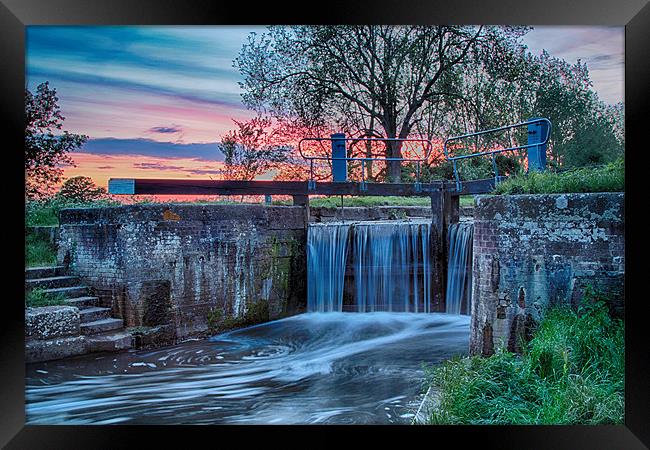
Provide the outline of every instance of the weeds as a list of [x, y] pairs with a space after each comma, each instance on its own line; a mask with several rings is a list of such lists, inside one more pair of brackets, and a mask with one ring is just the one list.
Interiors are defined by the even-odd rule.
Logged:
[[511, 177], [497, 185], [491, 194], [498, 195], [521, 194], [581, 193], [592, 192], [620, 192], [625, 190], [624, 175], [624, 162], [622, 158], [602, 167], [594, 168], [582, 168], [569, 171], [556, 173], [550, 172], [532, 172], [528, 174], [521, 174]]
[[576, 311], [566, 307], [551, 307], [521, 356], [499, 348], [493, 356], [485, 358], [477, 356], [453, 359], [440, 366], [427, 370], [427, 379], [439, 392], [439, 404], [428, 420], [433, 424], [623, 424], [624, 414], [624, 326], [622, 320], [612, 318], [605, 303], [597, 297], [588, 296]]
[[48, 266], [56, 264], [56, 249], [54, 245], [43, 237], [33, 233], [28, 233], [25, 238], [25, 267], [31, 267]]
[[45, 292], [43, 289], [35, 288], [26, 294], [25, 307], [38, 307], [49, 306], [66, 305], [65, 298], [64, 294], [53, 294]]

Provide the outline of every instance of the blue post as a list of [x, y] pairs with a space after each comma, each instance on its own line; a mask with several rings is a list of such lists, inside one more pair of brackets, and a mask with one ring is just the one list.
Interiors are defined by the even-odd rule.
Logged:
[[337, 133], [331, 135], [332, 143], [332, 168], [333, 182], [347, 182], [347, 160], [343, 159], [335, 159], [338, 158], [346, 158], [347, 156], [345, 141], [345, 133]]
[[[546, 149], [547, 145], [543, 144], [528, 148], [528, 171], [544, 171], [546, 166]], [[537, 122], [528, 125], [528, 145], [543, 142], [549, 132], [547, 122]], [[531, 120], [535, 120], [538, 118], [533, 118]]]

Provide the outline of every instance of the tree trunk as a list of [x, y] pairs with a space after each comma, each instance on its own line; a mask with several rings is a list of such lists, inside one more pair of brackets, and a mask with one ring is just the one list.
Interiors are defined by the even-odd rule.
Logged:
[[[401, 182], [401, 161], [388, 161], [388, 167], [389, 181], [392, 183], [397, 183]], [[402, 143], [398, 141], [392, 141], [388, 143], [389, 157], [394, 158], [401, 158], [402, 156], [401, 149]]]

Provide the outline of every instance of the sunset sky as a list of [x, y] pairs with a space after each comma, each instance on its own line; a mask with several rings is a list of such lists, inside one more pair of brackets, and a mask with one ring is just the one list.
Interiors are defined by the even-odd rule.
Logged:
[[[245, 119], [254, 116], [241, 103], [238, 71], [232, 67], [232, 61], [251, 32], [263, 33], [265, 26], [190, 26], [72, 27], [28, 26], [26, 38], [26, 87], [33, 91], [38, 84], [48, 80], [57, 91], [62, 112], [65, 117], [64, 130], [89, 135], [90, 139], [82, 149], [72, 154], [77, 167], [66, 169], [65, 176], [89, 175], [100, 185], [105, 186], [110, 177], [171, 178], [195, 177], [207, 178], [218, 174], [221, 157], [215, 144], [233, 125], [232, 119]], [[598, 96], [608, 104], [624, 100], [624, 27], [537, 27], [524, 37], [523, 41], [536, 55], [546, 48], [550, 54], [574, 63], [578, 59], [586, 62]]]

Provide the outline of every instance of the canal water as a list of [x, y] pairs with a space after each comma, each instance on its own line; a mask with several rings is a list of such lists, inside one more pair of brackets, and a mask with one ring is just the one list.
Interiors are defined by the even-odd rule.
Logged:
[[27, 365], [26, 412], [28, 424], [404, 424], [411, 423], [423, 394], [423, 365], [438, 364], [452, 356], [467, 354], [470, 316], [439, 313], [374, 312], [361, 314], [357, 313], [329, 312], [303, 314], [215, 336], [207, 340], [191, 341], [157, 350], [98, 354]]

